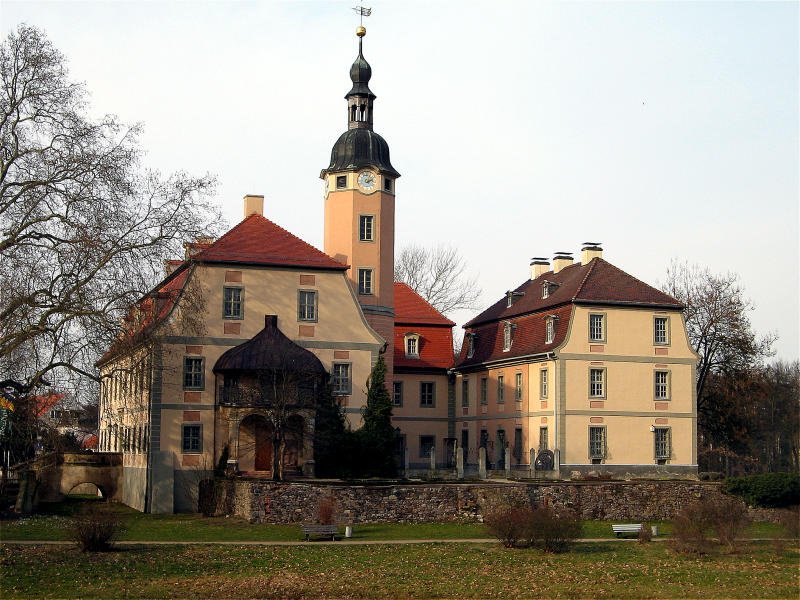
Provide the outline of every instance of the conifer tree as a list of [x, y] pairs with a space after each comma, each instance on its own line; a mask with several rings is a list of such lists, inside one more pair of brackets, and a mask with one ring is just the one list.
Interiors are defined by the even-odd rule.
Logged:
[[359, 432], [362, 444], [362, 457], [365, 475], [383, 477], [396, 475], [396, 467], [394, 458], [395, 438], [395, 431], [391, 424], [392, 408], [389, 394], [385, 384], [386, 366], [383, 356], [380, 355], [371, 372], [368, 382], [367, 403], [362, 413], [363, 419], [363, 425]]

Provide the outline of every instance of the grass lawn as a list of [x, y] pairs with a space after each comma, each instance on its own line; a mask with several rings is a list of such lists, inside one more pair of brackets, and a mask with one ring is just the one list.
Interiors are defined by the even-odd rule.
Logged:
[[353, 546], [338, 545], [270, 546], [138, 546], [107, 553], [85, 554], [63, 547], [0, 547], [0, 595], [4, 598], [120, 598], [124, 597], [269, 598], [304, 597], [404, 598], [446, 597], [451, 598], [613, 597], [618, 598], [729, 598], [733, 597], [798, 598], [800, 547], [795, 543], [777, 551], [770, 542], [748, 543], [736, 554], [717, 553], [703, 557], [676, 555], [664, 544], [625, 544], [603, 542], [577, 545], [570, 554], [548, 555], [536, 550], [507, 550], [496, 544], [432, 544]]
[[[283, 525], [251, 524], [242, 519], [234, 517], [206, 518], [196, 514], [160, 515], [143, 514], [121, 504], [112, 503], [106, 506], [119, 515], [127, 529], [121, 540], [138, 541], [180, 541], [195, 542], [218, 541], [298, 541], [301, 537], [299, 525]], [[482, 523], [450, 523], [416, 524], [387, 523], [383, 524], [358, 524], [354, 526], [354, 540], [439, 539], [490, 538]], [[67, 540], [69, 517], [86, 504], [85, 500], [69, 500], [62, 503], [42, 506], [41, 514], [16, 520], [0, 521], [0, 540]], [[583, 537], [613, 539], [610, 521], [585, 521]], [[767, 523], [754, 523], [746, 534], [751, 537], [779, 537], [784, 534], [779, 526]], [[669, 535], [671, 528], [670, 523], [651, 523], [659, 526], [659, 536]]]

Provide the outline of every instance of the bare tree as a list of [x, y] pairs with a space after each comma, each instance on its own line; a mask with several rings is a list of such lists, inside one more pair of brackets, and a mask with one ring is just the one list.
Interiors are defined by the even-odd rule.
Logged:
[[141, 166], [143, 151], [139, 145], [140, 125], [128, 127], [110, 115], [97, 120], [88, 116], [86, 85], [70, 81], [65, 59], [39, 29], [22, 24], [0, 46], [0, 140], [0, 254], [0, 372], [25, 383], [28, 389], [46, 380], [62, 391], [97, 380], [96, 359], [118, 337], [122, 317], [162, 276], [163, 259], [177, 256], [184, 241], [206, 235], [220, 216], [206, 198], [215, 185], [211, 176], [193, 177], [181, 172], [164, 177]]
[[745, 297], [737, 274], [714, 274], [707, 268], [673, 261], [668, 268], [666, 281], [661, 289], [686, 305], [685, 315], [689, 342], [699, 355], [696, 384], [699, 409], [705, 401], [704, 391], [709, 374], [747, 370], [762, 363], [764, 358], [772, 355], [772, 345], [777, 337], [772, 333], [759, 338], [752, 330], [748, 315], [753, 309], [752, 303]]
[[396, 257], [394, 276], [395, 280], [406, 283], [439, 311], [444, 314], [461, 309], [474, 309], [482, 293], [477, 284], [477, 277], [467, 275], [465, 261], [456, 248], [444, 245], [428, 248], [416, 245], [404, 246]]

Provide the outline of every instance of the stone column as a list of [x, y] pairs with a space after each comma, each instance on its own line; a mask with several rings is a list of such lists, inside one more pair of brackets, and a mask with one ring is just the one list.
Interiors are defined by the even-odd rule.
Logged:
[[554, 464], [553, 468], [556, 476], [560, 478], [560, 450], [555, 448], [553, 452], [554, 456]]
[[456, 454], [456, 474], [458, 479], [464, 479], [464, 455], [465, 449], [457, 446], [455, 450]]
[[479, 479], [487, 479], [486, 458], [486, 447], [479, 447], [479, 459], [478, 463]]
[[508, 479], [511, 475], [511, 448], [507, 446], [504, 450], [505, 475]]
[[406, 476], [410, 475], [409, 474], [409, 464], [410, 466], [409, 458], [409, 450], [407, 446], [405, 449], [404, 447], [404, 454], [403, 458], [404, 464], [404, 471]]
[[532, 447], [529, 452], [530, 457], [529, 470], [532, 478], [535, 470], [535, 460], [536, 450]]
[[430, 454], [429, 459], [430, 457], [430, 469], [432, 475], [436, 472], [436, 450], [435, 446], [431, 447]]

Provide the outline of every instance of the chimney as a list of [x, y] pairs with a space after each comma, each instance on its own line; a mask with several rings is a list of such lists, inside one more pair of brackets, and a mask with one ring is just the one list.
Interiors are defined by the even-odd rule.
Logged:
[[603, 251], [600, 243], [594, 242], [585, 242], [582, 244], [581, 255], [581, 264], [585, 265], [595, 258], [602, 258]]
[[568, 252], [560, 252], [556, 251], [553, 260], [553, 274], [557, 273], [564, 268], [573, 264], [572, 253]]
[[264, 195], [244, 195], [244, 219], [253, 214], [257, 214], [263, 216], [264, 200]]
[[530, 279], [533, 280], [539, 277], [550, 270], [549, 262], [546, 258], [540, 257], [532, 257], [530, 264]]

